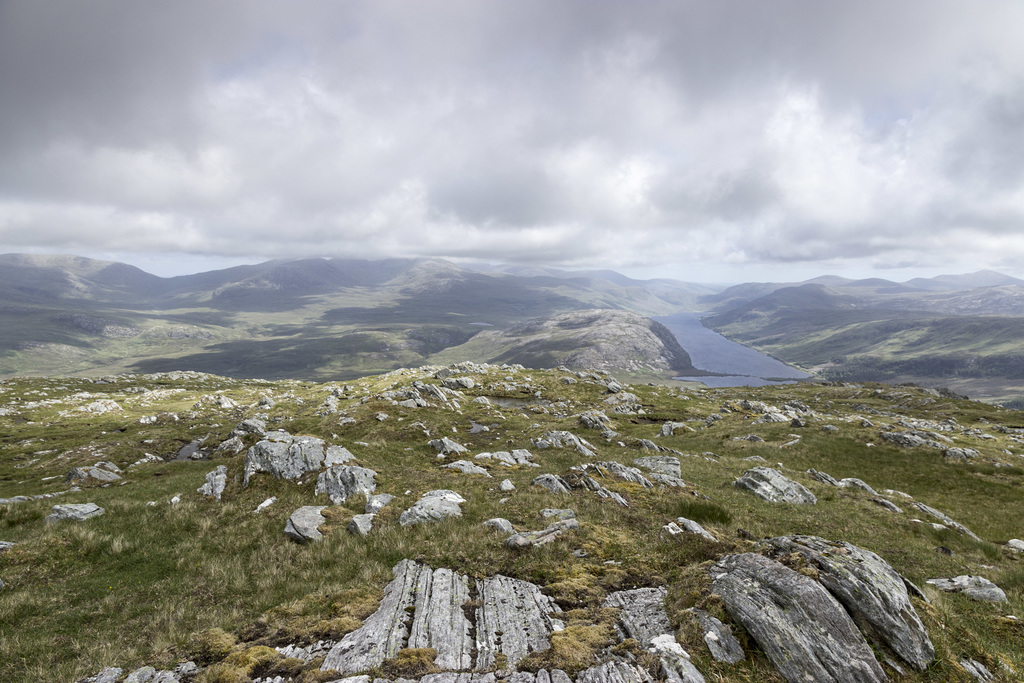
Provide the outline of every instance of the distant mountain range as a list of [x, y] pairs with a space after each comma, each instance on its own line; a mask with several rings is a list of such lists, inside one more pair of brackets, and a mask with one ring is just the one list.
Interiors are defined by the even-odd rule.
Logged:
[[[798, 283], [747, 283], [725, 288], [668, 279], [636, 280], [608, 270], [576, 271], [520, 266], [460, 266], [438, 259], [392, 259], [376, 261], [341, 259], [279, 260], [171, 278], [156, 277], [130, 265], [78, 257], [0, 254], [0, 374], [94, 374], [194, 369], [236, 377], [338, 379], [464, 357], [469, 360], [518, 362], [540, 366], [584, 361], [609, 369], [651, 376], [698, 373], [673, 338], [656, 335], [644, 316], [706, 311], [705, 324], [740, 342], [830, 379], [907, 381], [947, 385], [971, 395], [1008, 401], [1024, 398], [1024, 281], [989, 271], [898, 282], [825, 276]], [[564, 314], [594, 310], [589, 328], [565, 324]], [[628, 311], [641, 317], [615, 316], [607, 311]], [[627, 353], [628, 344], [642, 338], [647, 341]]]

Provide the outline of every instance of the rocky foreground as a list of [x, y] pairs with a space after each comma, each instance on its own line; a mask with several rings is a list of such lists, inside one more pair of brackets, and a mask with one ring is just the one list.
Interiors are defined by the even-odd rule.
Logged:
[[1024, 495], [1024, 415], [934, 391], [881, 385], [814, 384], [745, 389], [626, 386], [603, 372], [465, 364], [393, 372], [347, 384], [241, 381], [190, 372], [83, 379], [23, 379], [0, 382], [0, 635], [2, 679], [105, 682], [241, 682], [606, 683], [744, 681], [1020, 680], [1024, 673]]

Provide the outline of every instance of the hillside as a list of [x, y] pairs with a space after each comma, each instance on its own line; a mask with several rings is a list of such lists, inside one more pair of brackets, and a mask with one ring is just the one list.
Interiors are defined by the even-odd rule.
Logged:
[[[21, 378], [0, 381], [0, 677], [4, 681], [320, 682], [412, 679], [432, 683], [497, 683], [803, 680], [973, 681], [984, 670], [1003, 682], [1024, 676], [1024, 541], [1023, 414], [929, 390], [868, 384], [821, 384], [709, 390], [623, 384], [601, 371], [462, 364], [401, 370], [342, 383], [242, 380], [186, 372], [59, 379]], [[49, 522], [47, 516], [78, 512], [88, 519]]]

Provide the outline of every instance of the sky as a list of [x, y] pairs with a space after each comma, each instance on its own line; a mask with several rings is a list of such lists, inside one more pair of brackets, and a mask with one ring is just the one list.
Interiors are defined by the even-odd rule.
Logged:
[[357, 258], [426, 257], [577, 269], [610, 268], [637, 277], [669, 277], [694, 282], [793, 281], [825, 274], [896, 279], [989, 269], [1024, 278], [1024, 3], [1014, 0], [861, 0], [841, 3], [816, 0], [422, 0], [322, 1], [236, 0], [0, 0], [0, 253], [65, 253], [127, 262], [164, 277], [278, 258], [321, 257]]

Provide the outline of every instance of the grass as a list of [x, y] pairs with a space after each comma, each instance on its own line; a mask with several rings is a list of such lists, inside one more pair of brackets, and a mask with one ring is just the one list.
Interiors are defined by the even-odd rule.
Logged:
[[[124, 470], [124, 482], [89, 486], [55, 498], [0, 505], [0, 539], [18, 543], [0, 557], [0, 678], [6, 681], [72, 681], [108, 666], [169, 668], [186, 658], [207, 666], [203, 680], [242, 680], [275, 671], [297, 679], [316, 680], [315, 667], [274, 657], [267, 648], [341, 638], [375, 610], [395, 563], [407, 558], [481, 577], [499, 573], [539, 583], [567, 614], [567, 629], [527, 666], [584, 669], [615, 641], [604, 599], [612, 590], [667, 585], [669, 612], [679, 640], [711, 681], [779, 680], [772, 666], [748, 639], [748, 659], [731, 668], [712, 661], [686, 609], [695, 605], [729, 620], [709, 586], [706, 570], [721, 555], [753, 550], [757, 538], [802, 532], [850, 542], [878, 553], [929, 594], [932, 606], [916, 603], [941, 656], [929, 671], [894, 680], [956, 680], [960, 656], [1024, 672], [1020, 628], [1004, 617], [1024, 611], [1024, 557], [998, 545], [1022, 535], [1024, 469], [1018, 456], [1024, 448], [994, 425], [1020, 425], [1024, 415], [983, 404], [933, 396], [913, 387], [804, 385], [715, 390], [633, 385], [647, 416], [608, 413], [619, 435], [609, 440], [580, 427], [575, 415], [602, 405], [607, 390], [594, 382], [562, 383], [565, 372], [490, 368], [456, 405], [405, 409], [379, 397], [380, 392], [434, 380], [429, 372], [406, 370], [351, 381], [338, 406], [355, 424], [339, 424], [340, 414], [319, 414], [336, 383], [246, 381], [199, 375], [127, 376], [98, 382], [80, 378], [17, 378], [0, 382], [0, 498], [66, 491], [64, 476], [71, 467], [109, 459]], [[313, 495], [314, 477], [297, 484], [258, 474], [247, 489], [241, 487], [242, 454], [209, 462], [173, 461], [128, 467], [148, 453], [169, 457], [192, 439], [218, 445], [243, 418], [264, 414], [269, 425], [346, 446], [360, 464], [378, 471], [378, 491], [397, 496], [375, 519], [373, 532], [364, 539], [346, 532], [347, 520], [363, 511], [361, 497], [327, 508], [323, 542], [299, 546], [281, 533], [288, 517], [298, 506], [330, 503]], [[541, 472], [565, 474], [582, 459], [570, 449], [536, 449], [530, 441], [551, 429], [567, 429], [592, 441], [600, 459], [631, 463], [647, 453], [627, 445], [642, 437], [690, 455], [679, 459], [687, 489], [646, 489], [609, 478], [601, 483], [629, 499], [628, 509], [584, 491], [556, 497], [530, 483]], [[994, 438], [950, 432], [957, 445], [979, 449], [976, 461], [949, 464], [937, 450], [894, 448], [879, 438], [878, 426], [895, 422], [897, 414], [937, 422], [951, 417]], [[909, 502], [892, 496], [905, 514], [889, 513], [865, 491], [828, 487], [803, 474], [810, 466], [838, 478], [859, 477], [878, 490], [897, 489], [941, 510], [988, 540], [978, 542], [951, 531], [935, 531]], [[538, 512], [545, 507], [572, 507], [582, 526], [552, 544], [526, 552], [512, 552], [481, 522], [500, 515], [526, 531], [548, 525]], [[817, 494], [816, 506], [770, 505], [731, 485], [757, 455]], [[541, 468], [485, 465], [492, 478], [443, 470], [428, 440], [446, 434], [476, 453], [527, 447]], [[398, 525], [398, 515], [426, 490], [453, 488], [466, 498], [462, 518], [408, 528]], [[1005, 588], [1007, 605], [980, 604], [935, 592], [926, 578], [980, 573]], [[802, 429], [783, 424], [751, 424], [756, 415], [724, 408], [746, 398], [777, 405], [799, 400], [816, 412]], [[107, 513], [84, 523], [45, 524], [43, 519], [56, 502], [96, 502]], [[664, 540], [660, 528], [680, 515], [696, 520], [717, 536], [717, 543], [693, 536]], [[228, 466], [229, 483], [220, 503], [195, 492], [218, 463]], [[386, 665], [397, 671], [420, 671], [424, 653], [408, 651]], [[658, 438], [662, 419], [689, 420], [696, 431]], [[77, 410], [100, 398], [114, 399], [123, 410], [100, 415]], [[512, 396], [528, 399], [505, 407], [472, 403], [474, 396]], [[218, 392], [238, 402], [238, 408], [222, 409], [206, 398]], [[271, 495], [279, 500], [257, 516], [252, 510]], [[766, 439], [762, 444], [733, 440], [752, 432]], [[516, 491], [500, 492], [496, 484], [508, 477]], [[471, 422], [489, 426], [489, 432], [470, 433]], [[702, 420], [711, 413], [724, 416], [708, 427]], [[273, 397], [274, 407], [259, 407], [261, 396]]]

